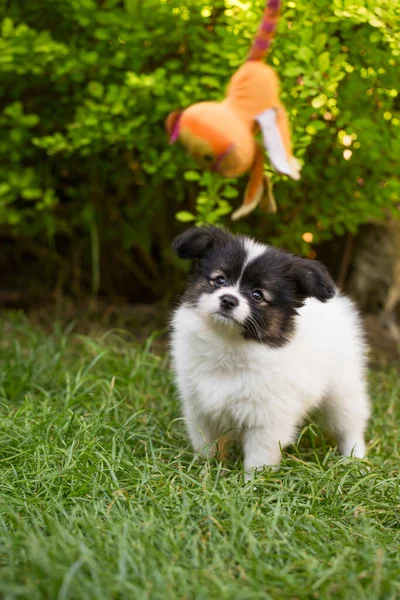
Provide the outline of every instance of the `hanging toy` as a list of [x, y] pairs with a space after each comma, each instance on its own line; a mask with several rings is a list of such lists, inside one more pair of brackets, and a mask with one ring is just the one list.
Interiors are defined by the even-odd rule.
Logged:
[[170, 143], [179, 140], [201, 167], [214, 171], [225, 177], [239, 177], [250, 169], [250, 178], [246, 190], [242, 206], [232, 214], [232, 219], [236, 220], [252, 212], [259, 204], [271, 212], [276, 212], [276, 205], [272, 194], [270, 178], [264, 173], [264, 159], [262, 150], [254, 138], [257, 132], [261, 131], [264, 144], [273, 167], [279, 172], [296, 180], [300, 179], [300, 163], [292, 156], [289, 125], [285, 109], [279, 100], [279, 80], [273, 69], [262, 62], [270, 47], [279, 16], [280, 0], [268, 0], [263, 19], [246, 62], [239, 69], [233, 76], [228, 87], [226, 98], [221, 102], [203, 102], [195, 104], [182, 111], [175, 111], [168, 116], [166, 126], [170, 136]]

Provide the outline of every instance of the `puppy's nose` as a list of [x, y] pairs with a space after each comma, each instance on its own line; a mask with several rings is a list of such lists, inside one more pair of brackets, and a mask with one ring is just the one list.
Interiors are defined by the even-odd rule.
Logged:
[[221, 296], [220, 300], [221, 306], [224, 310], [232, 310], [237, 306], [239, 302], [237, 298], [234, 296], [230, 294], [226, 294], [222, 296]]

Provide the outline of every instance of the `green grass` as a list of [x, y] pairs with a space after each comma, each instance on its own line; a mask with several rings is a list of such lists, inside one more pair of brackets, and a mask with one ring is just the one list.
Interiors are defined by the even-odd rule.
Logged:
[[167, 360], [151, 353], [151, 342], [140, 348], [124, 334], [115, 332], [96, 339], [59, 331], [49, 335], [34, 329], [22, 316], [10, 316], [0, 322], [0, 598], [59, 599], [102, 599], [299, 599], [306, 598], [359, 599], [400, 598], [400, 557], [399, 412], [400, 380], [394, 371], [370, 374], [374, 413], [368, 434], [370, 445], [368, 461], [345, 461], [319, 435], [314, 425], [305, 429], [298, 446], [289, 449], [278, 473], [263, 473], [254, 484], [243, 485], [240, 457], [226, 470], [217, 461], [203, 464], [194, 460], [187, 441]]

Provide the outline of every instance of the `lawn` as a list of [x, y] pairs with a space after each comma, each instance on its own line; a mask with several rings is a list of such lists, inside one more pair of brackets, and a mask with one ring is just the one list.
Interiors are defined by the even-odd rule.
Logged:
[[297, 599], [308, 598], [357, 599], [400, 598], [400, 557], [399, 412], [400, 380], [394, 371], [377, 371], [370, 375], [374, 412], [368, 434], [369, 446], [368, 461], [342, 460], [313, 424], [303, 429], [298, 445], [287, 452], [279, 472], [261, 474], [253, 484], [243, 485], [240, 456], [226, 470], [216, 460], [206, 464], [194, 460], [187, 441], [167, 358], [153, 354], [151, 339], [139, 346], [126, 333], [115, 331], [94, 338], [59, 329], [49, 334], [30, 325], [23, 315], [6, 315], [0, 323], [0, 426], [0, 597], [6, 599], [170, 599]]

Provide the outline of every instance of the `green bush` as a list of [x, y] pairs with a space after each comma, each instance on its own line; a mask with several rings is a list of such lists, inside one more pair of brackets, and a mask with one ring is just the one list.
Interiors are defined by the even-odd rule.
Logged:
[[[22, 244], [47, 264], [46, 277], [67, 292], [121, 293], [127, 290], [127, 276], [134, 282], [129, 291], [161, 297], [176, 265], [169, 249], [171, 238], [181, 228], [175, 218], [229, 224], [230, 205], [238, 205], [246, 181], [228, 182], [197, 174], [182, 148], [169, 145], [164, 129], [165, 116], [172, 110], [203, 99], [221, 99], [230, 76], [244, 59], [262, 12], [263, 2], [182, 0], [60, 0], [17, 0], [3, 4], [0, 43], [0, 224], [3, 237], [14, 241], [16, 252]], [[370, 217], [379, 218], [399, 201], [399, 7], [392, 1], [368, 2], [364, 0], [295, 0], [286, 2], [270, 60], [281, 76], [282, 96], [292, 120], [295, 153], [304, 163], [301, 184], [276, 177], [275, 194], [279, 209], [275, 216], [259, 213], [234, 226], [294, 250], [309, 254], [310, 246], [302, 237], [317, 243], [356, 228]]]

